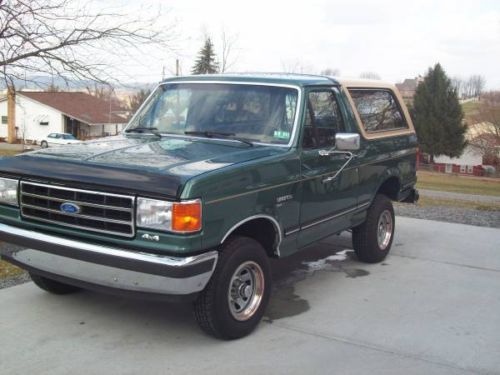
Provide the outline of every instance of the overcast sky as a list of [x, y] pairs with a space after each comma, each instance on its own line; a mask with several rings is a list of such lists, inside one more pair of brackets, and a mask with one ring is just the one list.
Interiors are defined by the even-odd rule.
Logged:
[[[172, 1], [149, 0], [147, 4], [160, 4], [169, 10], [169, 17], [165, 19], [166, 24], [175, 21], [177, 33], [175, 46], [177, 52], [158, 59], [143, 59], [146, 68], [139, 63], [129, 66], [139, 80], [156, 80], [165, 64], [168, 73], [174, 71], [176, 54], [179, 58], [183, 73], [188, 74], [206, 33], [212, 36], [216, 49], [220, 49], [220, 35], [223, 28], [230, 34], [237, 37], [238, 58], [231, 71], [282, 71], [284, 66], [299, 66], [315, 74], [326, 68], [339, 69], [342, 76], [357, 77], [360, 73], [368, 71], [376, 72], [385, 80], [396, 82], [425, 73], [429, 66], [440, 62], [450, 77], [459, 76], [464, 78], [472, 74], [479, 74], [485, 77], [488, 88], [500, 89], [500, 1], [396, 0], [380, 0], [376, 1], [360, 0], [341, 1], [331, 0], [286, 1], [256, 0], [251, 1], [219, 0], [204, 1], [186, 0]], [[134, 5], [133, 0], [124, 0]]]

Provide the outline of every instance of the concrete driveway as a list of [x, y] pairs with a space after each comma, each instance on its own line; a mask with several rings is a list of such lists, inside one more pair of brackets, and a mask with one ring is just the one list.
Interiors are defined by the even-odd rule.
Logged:
[[265, 320], [252, 336], [233, 342], [218, 341], [203, 334], [196, 326], [189, 306], [131, 300], [85, 292], [68, 296], [54, 296], [43, 292], [30, 283], [0, 291], [0, 373], [5, 374], [139, 374], [447, 374], [500, 373], [500, 230], [397, 217], [397, 233], [391, 254], [383, 264], [367, 265], [351, 259], [349, 235], [336, 236], [290, 259], [274, 262], [276, 288]]

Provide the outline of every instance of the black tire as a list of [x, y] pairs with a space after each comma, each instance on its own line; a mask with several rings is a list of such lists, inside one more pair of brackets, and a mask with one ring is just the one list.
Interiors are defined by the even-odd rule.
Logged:
[[[352, 241], [354, 250], [359, 260], [368, 263], [375, 263], [380, 262], [386, 258], [391, 248], [394, 236], [395, 222], [395, 217], [392, 203], [387, 196], [378, 194], [373, 201], [368, 211], [366, 221], [352, 230]], [[379, 228], [382, 219], [382, 226], [388, 219], [390, 214], [391, 228], [386, 227], [385, 231], [386, 235], [380, 237], [384, 239], [379, 241]]]
[[[269, 301], [272, 284], [271, 274], [268, 256], [261, 244], [251, 238], [238, 236], [234, 236], [226, 241], [220, 253], [216, 267], [211, 279], [204, 290], [200, 294], [194, 304], [195, 318], [202, 329], [209, 334], [217, 338], [228, 340], [244, 337], [253, 331], [262, 318]], [[245, 288], [244, 284], [238, 278], [234, 281], [235, 273], [243, 267], [243, 271], [247, 265], [254, 267], [253, 271], [258, 270], [259, 277], [254, 278], [254, 285], [260, 285], [255, 280], [261, 280], [263, 287], [260, 294], [253, 291], [252, 296], [246, 298], [251, 302], [255, 298], [260, 301], [254, 308], [249, 316], [239, 320], [235, 317], [235, 304], [230, 302], [230, 285], [234, 286], [237, 282]], [[233, 295], [240, 296], [239, 292]], [[241, 292], [242, 288], [237, 288]]]
[[81, 288], [56, 281], [36, 274], [30, 273], [30, 276], [33, 282], [40, 288], [50, 293], [60, 295], [69, 294], [77, 292], [81, 290]]
[[42, 141], [40, 144], [41, 148], [46, 148], [48, 147], [48, 143], [46, 141]]

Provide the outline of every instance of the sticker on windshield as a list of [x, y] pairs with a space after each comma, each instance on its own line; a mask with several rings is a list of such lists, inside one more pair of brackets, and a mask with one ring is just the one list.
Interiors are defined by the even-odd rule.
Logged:
[[273, 132], [275, 133], [273, 134], [274, 138], [281, 139], [289, 139], [290, 135], [291, 134], [287, 131], [277, 131], [279, 130]]

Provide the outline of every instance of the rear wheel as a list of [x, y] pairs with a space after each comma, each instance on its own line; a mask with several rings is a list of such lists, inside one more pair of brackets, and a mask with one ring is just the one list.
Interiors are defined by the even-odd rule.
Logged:
[[217, 266], [208, 285], [195, 302], [194, 307], [195, 316], [198, 323], [203, 330], [213, 336], [223, 339], [236, 339], [247, 335], [254, 330], [262, 318], [269, 300], [271, 288], [271, 276], [269, 262], [267, 255], [260, 243], [248, 237], [235, 236], [227, 241], [219, 255]]
[[392, 203], [385, 195], [378, 194], [375, 198], [368, 210], [367, 217], [364, 223], [354, 228], [352, 234], [353, 247], [357, 256], [361, 261], [369, 263], [376, 263], [384, 260], [390, 250], [394, 236], [395, 222], [395, 218]]
[[56, 294], [60, 295], [73, 293], [78, 291], [82, 289], [75, 286], [70, 285], [59, 282], [36, 274], [30, 273], [30, 276], [34, 283], [40, 288], [50, 293]]
[[46, 141], [42, 141], [40, 145], [42, 149], [43, 148], [47, 148], [48, 147], [48, 143]]

